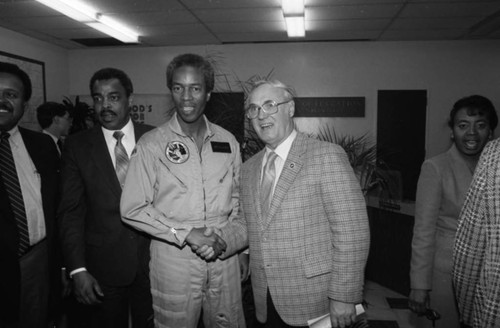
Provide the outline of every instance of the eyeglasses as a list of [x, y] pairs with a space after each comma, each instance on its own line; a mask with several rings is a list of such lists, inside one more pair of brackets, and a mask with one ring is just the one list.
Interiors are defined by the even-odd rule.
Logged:
[[248, 119], [254, 119], [258, 117], [259, 113], [259, 108], [264, 113], [268, 115], [275, 114], [278, 110], [278, 106], [289, 102], [293, 100], [294, 99], [291, 99], [280, 103], [278, 103], [272, 100], [268, 101], [266, 101], [262, 106], [258, 106], [253, 104], [249, 106], [246, 110], [246, 115]]

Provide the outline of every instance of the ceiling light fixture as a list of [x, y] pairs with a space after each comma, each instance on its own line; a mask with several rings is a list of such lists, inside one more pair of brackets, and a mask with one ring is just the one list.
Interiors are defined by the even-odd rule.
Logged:
[[289, 38], [298, 37], [305, 37], [305, 27], [304, 16], [285, 16], [285, 20], [287, 28], [287, 33]]
[[114, 20], [97, 12], [96, 10], [81, 2], [76, 0], [35, 0], [71, 18], [75, 20], [83, 23], [89, 26], [125, 43], [139, 43], [139, 35], [135, 32], [126, 27]]
[[282, 0], [282, 9], [286, 24], [288, 37], [305, 37], [305, 13], [304, 0]]
[[282, 9], [284, 14], [287, 15], [304, 15], [305, 8], [304, 5], [304, 0], [282, 0]]

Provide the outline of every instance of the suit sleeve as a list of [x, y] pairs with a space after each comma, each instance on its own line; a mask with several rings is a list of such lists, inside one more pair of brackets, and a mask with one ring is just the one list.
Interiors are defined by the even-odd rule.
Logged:
[[358, 181], [348, 161], [347, 156], [343, 150], [338, 147], [338, 151], [326, 151], [322, 157], [321, 192], [322, 201], [330, 226], [333, 250], [332, 256], [333, 264], [328, 292], [329, 298], [335, 300], [348, 303], [356, 303], [361, 302], [363, 298], [364, 272], [369, 250], [370, 236], [365, 201]]
[[63, 257], [64, 263], [67, 268], [68, 273], [78, 268], [85, 267], [85, 219], [87, 211], [87, 206], [85, 200], [85, 189], [83, 179], [77, 163], [74, 144], [69, 139], [63, 152], [61, 168], [61, 198], [58, 211], [59, 221], [59, 229], [62, 246]]
[[437, 221], [442, 200], [442, 184], [441, 177], [436, 168], [431, 162], [425, 162], [422, 166], [421, 173], [418, 181], [415, 208], [415, 222], [413, 232], [410, 278], [412, 289], [419, 289], [432, 290], [432, 276], [436, 241], [435, 237]]
[[487, 233], [484, 228], [487, 225], [488, 215], [486, 200], [489, 196], [485, 194], [487, 189], [486, 182], [489, 180], [486, 154], [489, 152], [485, 149], [478, 165], [466, 199], [459, 218], [454, 250], [453, 281], [460, 314], [462, 322], [472, 327], [473, 325], [473, 302], [484, 261], [487, 238]]
[[221, 258], [224, 259], [229, 257], [248, 246], [248, 241], [247, 226], [244, 213], [241, 205], [239, 208], [238, 215], [234, 216], [226, 226], [221, 229], [221, 238], [226, 242], [227, 246], [226, 250]]
[[232, 199], [233, 203], [233, 211], [229, 218], [228, 223], [220, 230], [222, 239], [227, 243], [227, 247], [222, 257], [223, 259], [231, 256], [242, 249], [248, 247], [248, 237], [247, 232], [246, 217], [243, 211], [243, 207], [239, 200], [240, 195], [242, 190], [241, 185], [244, 182], [240, 180], [241, 176], [241, 157], [236, 156], [233, 180], [233, 195]]
[[168, 218], [159, 210], [155, 206], [154, 202], [155, 196], [155, 184], [157, 180], [157, 171], [155, 167], [156, 159], [154, 152], [149, 149], [144, 143], [139, 142], [131, 157], [124, 186], [122, 193], [120, 207], [123, 222], [127, 223], [136, 229], [147, 233], [154, 237], [176, 244], [180, 246], [184, 245], [185, 239], [192, 229], [192, 225], [187, 225]]

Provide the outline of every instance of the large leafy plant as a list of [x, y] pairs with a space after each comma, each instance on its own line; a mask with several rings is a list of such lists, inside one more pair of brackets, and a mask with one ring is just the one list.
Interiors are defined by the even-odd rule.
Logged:
[[337, 144], [344, 149], [348, 157], [349, 162], [359, 182], [364, 195], [376, 190], [383, 192], [384, 196], [390, 198], [393, 193], [394, 182], [391, 177], [389, 169], [383, 159], [383, 154], [377, 151], [377, 145], [365, 134], [360, 136], [344, 135], [337, 135], [332, 126], [327, 126], [319, 129], [316, 137], [321, 140]]

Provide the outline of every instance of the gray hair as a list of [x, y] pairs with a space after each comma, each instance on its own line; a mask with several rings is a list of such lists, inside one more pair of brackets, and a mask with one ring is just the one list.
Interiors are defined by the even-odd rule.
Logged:
[[[281, 89], [289, 96], [291, 101], [295, 96], [296, 98], [296, 92], [294, 88], [278, 80], [269, 80], [261, 79], [263, 80], [259, 80], [252, 82], [248, 95], [249, 95], [257, 88], [263, 85], [268, 85], [272, 87]], [[245, 107], [249, 106], [248, 101], [249, 97], [247, 97], [245, 103]]]

